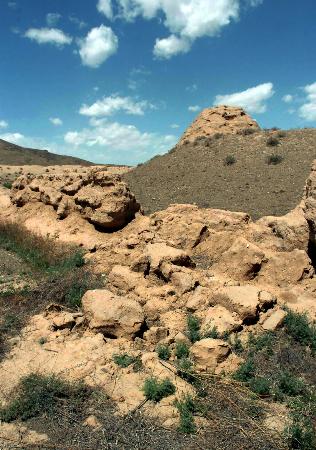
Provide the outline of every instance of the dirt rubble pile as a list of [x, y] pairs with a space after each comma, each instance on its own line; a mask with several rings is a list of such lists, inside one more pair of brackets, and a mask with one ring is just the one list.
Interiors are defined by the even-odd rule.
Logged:
[[83, 173], [77, 173], [73, 172], [65, 175], [55, 175], [53, 174], [36, 176], [28, 175], [19, 177], [13, 184], [11, 197], [12, 203], [19, 207], [25, 206], [29, 203], [43, 202], [46, 205], [51, 205], [56, 211], [58, 219], [64, 219], [72, 213], [77, 212], [87, 221], [105, 230], [113, 230], [125, 226], [128, 222], [134, 218], [136, 212], [139, 211], [140, 207], [135, 198], [126, 185], [121, 179], [119, 175], [108, 173], [107, 169], [95, 168]]
[[[86, 260], [107, 279], [105, 288], [86, 292], [82, 301], [82, 311], [75, 313], [52, 308], [34, 317], [14, 344], [9, 357], [0, 364], [1, 398], [4, 403], [22, 376], [37, 370], [62, 374], [73, 379], [80, 379], [93, 386], [102, 386], [111, 399], [117, 402], [119, 411], [125, 413], [138, 407], [144, 399], [143, 384], [148, 377], [169, 378], [176, 385], [176, 393], [164, 399], [158, 404], [148, 402], [142, 407], [147, 415], [158, 418], [166, 426], [176, 425], [179, 414], [173, 401], [187, 393], [194, 394], [194, 387], [178, 375], [176, 350], [177, 342], [185, 343], [189, 348], [189, 357], [197, 372], [224, 373], [235, 371], [241, 358], [232, 352], [228, 337], [246, 339], [250, 332], [256, 333], [281, 327], [285, 316], [283, 305], [300, 312], [307, 311], [312, 319], [316, 318], [314, 254], [316, 211], [316, 162], [307, 183], [303, 200], [299, 206], [283, 217], [264, 217], [254, 223], [247, 214], [214, 209], [201, 209], [194, 205], [177, 204], [147, 217], [137, 212], [135, 219], [130, 221], [139, 208], [134, 196], [117, 177], [110, 177], [103, 171], [91, 172], [82, 178], [70, 177], [67, 181], [49, 177], [29, 179], [24, 177], [17, 180], [12, 191], [11, 217], [15, 220], [27, 220], [23, 210], [33, 202], [40, 203], [44, 222], [47, 207], [52, 215], [52, 206], [58, 231], [65, 215], [77, 214], [106, 230], [126, 225], [123, 229], [96, 237], [93, 251], [87, 253]], [[200, 322], [200, 340], [191, 343], [187, 318], [193, 314]], [[113, 360], [114, 354], [128, 354], [138, 362], [138, 370], [132, 365], [121, 369]], [[157, 345], [168, 345], [172, 353], [169, 361], [160, 360], [157, 353]], [[218, 334], [218, 340], [213, 337], [214, 328]]]
[[242, 108], [222, 105], [216, 107], [204, 109], [183, 134], [179, 142], [180, 145], [187, 141], [193, 142], [197, 137], [206, 137], [211, 136], [217, 133], [230, 134], [234, 134], [240, 131], [240, 130], [249, 129], [259, 130], [260, 128], [256, 121], [249, 116]]

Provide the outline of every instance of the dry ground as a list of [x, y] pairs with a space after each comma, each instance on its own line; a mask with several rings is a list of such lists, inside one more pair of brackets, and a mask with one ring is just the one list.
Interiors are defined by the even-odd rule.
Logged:
[[[172, 203], [195, 203], [201, 207], [205, 207], [247, 212], [255, 219], [267, 215], [283, 215], [295, 207], [301, 200], [305, 181], [310, 172], [311, 164], [316, 157], [316, 129], [303, 129], [286, 131], [259, 131], [250, 135], [221, 135], [199, 140], [176, 147], [165, 155], [156, 157], [125, 175], [125, 179], [143, 207], [146, 213], [151, 213], [165, 208]], [[267, 164], [270, 155], [279, 155], [284, 159], [278, 164]], [[273, 147], [266, 144], [270, 137], [277, 139], [279, 143]], [[226, 157], [234, 156], [236, 162], [230, 165], [226, 165]]]

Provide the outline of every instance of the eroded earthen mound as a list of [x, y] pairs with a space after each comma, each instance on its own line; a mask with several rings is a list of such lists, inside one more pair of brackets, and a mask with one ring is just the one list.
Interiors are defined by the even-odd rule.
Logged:
[[248, 129], [259, 130], [260, 128], [255, 120], [250, 117], [242, 108], [223, 105], [203, 110], [190, 126], [186, 130], [181, 138], [179, 143], [180, 145], [187, 141], [192, 142], [199, 137], [209, 137], [217, 133], [230, 134], [234, 134], [242, 130]]
[[140, 207], [134, 196], [118, 175], [109, 173], [107, 169], [94, 168], [85, 173], [79, 173], [75, 172], [58, 175], [41, 175], [37, 177], [29, 175], [19, 177], [13, 184], [11, 194], [12, 203], [19, 207], [38, 202], [53, 206], [56, 211], [58, 219], [64, 219], [72, 213], [79, 213], [81, 217], [104, 230], [114, 230], [124, 226], [135, 217], [135, 213], [139, 211]]

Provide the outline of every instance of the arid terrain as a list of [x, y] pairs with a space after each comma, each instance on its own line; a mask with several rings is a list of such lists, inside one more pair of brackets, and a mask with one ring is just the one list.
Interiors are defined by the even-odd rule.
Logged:
[[316, 299], [316, 191], [315, 130], [264, 131], [239, 108], [220, 107], [204, 111], [183, 136], [175, 149], [136, 168], [100, 166], [1, 167], [11, 178], [0, 189], [0, 449], [163, 449], [252, 450], [297, 449], [312, 450], [316, 448]]

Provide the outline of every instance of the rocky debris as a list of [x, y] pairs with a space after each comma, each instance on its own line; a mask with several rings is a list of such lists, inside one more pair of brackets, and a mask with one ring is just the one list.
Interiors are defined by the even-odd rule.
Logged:
[[224, 340], [207, 338], [194, 343], [190, 350], [190, 354], [195, 363], [197, 369], [201, 371], [214, 372], [218, 364], [223, 362], [228, 356], [231, 350], [228, 344]]
[[203, 314], [203, 318], [201, 326], [201, 330], [203, 334], [214, 329], [221, 335], [225, 333], [231, 333], [240, 329], [241, 329], [242, 321], [236, 312], [231, 312], [226, 308], [220, 305], [216, 305], [211, 307]]
[[228, 286], [220, 289], [214, 297], [214, 301], [222, 305], [232, 312], [237, 313], [244, 322], [257, 319], [260, 309], [273, 306], [275, 300], [273, 296], [265, 296], [260, 298], [260, 290], [254, 286], [247, 285], [245, 286]]
[[126, 297], [118, 297], [109, 291], [100, 289], [86, 292], [82, 299], [82, 304], [83, 310], [88, 320], [90, 328], [96, 331], [101, 332], [107, 337], [114, 338], [123, 338], [130, 339], [134, 337], [140, 329], [144, 321], [144, 315], [141, 307], [137, 302]]
[[246, 129], [259, 130], [260, 128], [256, 121], [251, 118], [242, 108], [229, 106], [216, 106], [218, 107], [208, 108], [202, 111], [199, 115], [183, 134], [180, 140], [179, 145], [183, 144], [187, 141], [191, 142], [200, 137], [206, 137], [211, 136], [217, 133], [230, 134], [235, 134]]
[[37, 177], [25, 175], [18, 178], [13, 184], [11, 194], [12, 203], [19, 207], [32, 203], [40, 202], [46, 205], [51, 205], [55, 210], [59, 219], [64, 219], [72, 213], [79, 213], [83, 218], [101, 229], [108, 230], [115, 230], [124, 226], [132, 220], [140, 209], [140, 206], [119, 175], [108, 173], [107, 169], [91, 169], [85, 173], [76, 173], [60, 175], [41, 175]]
[[272, 311], [271, 315], [263, 321], [262, 328], [266, 331], [274, 331], [278, 328], [281, 327], [284, 321], [286, 314], [285, 310], [279, 309], [275, 309], [277, 310]]

